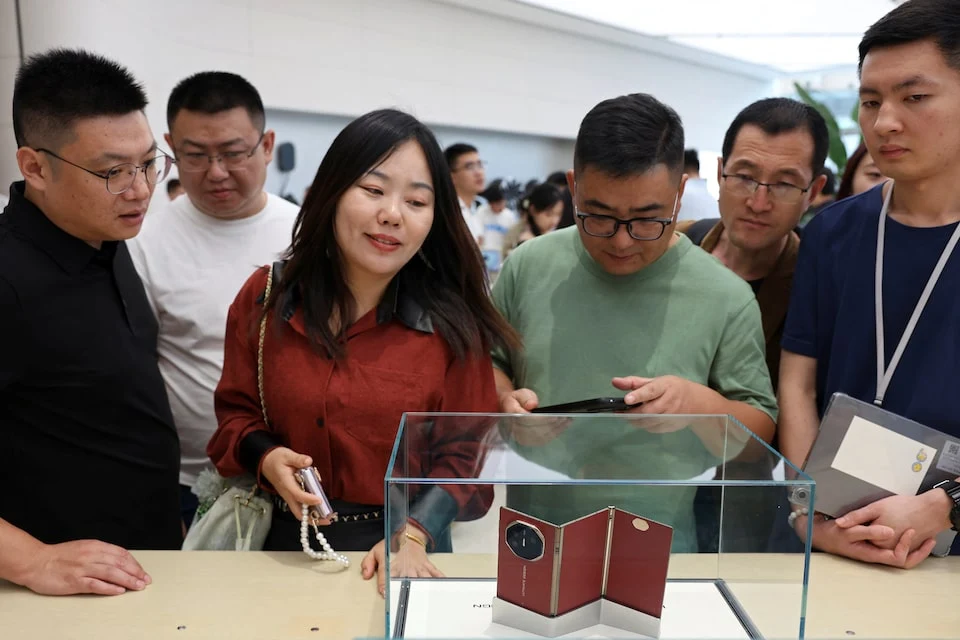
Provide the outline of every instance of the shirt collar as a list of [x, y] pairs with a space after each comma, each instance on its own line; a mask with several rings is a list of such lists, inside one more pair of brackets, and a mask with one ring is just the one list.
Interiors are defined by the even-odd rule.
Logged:
[[14, 228], [50, 257], [67, 273], [78, 273], [98, 256], [111, 261], [116, 248], [116, 243], [104, 242], [100, 251], [77, 237], [71, 235], [56, 225], [33, 203], [24, 196], [25, 182], [21, 181], [12, 184], [10, 190], [10, 201], [4, 216], [10, 216], [9, 221]]
[[[434, 333], [434, 327], [429, 314], [419, 302], [405, 290], [401, 283], [402, 275], [397, 275], [392, 279], [376, 309], [376, 325], [384, 324], [395, 318], [410, 329], [426, 333]], [[293, 318], [299, 304], [299, 295], [298, 286], [285, 289], [279, 301], [280, 313], [282, 318], [288, 322]], [[282, 269], [282, 263], [275, 263], [274, 279], [278, 281], [280, 274], [277, 270], [278, 265]]]

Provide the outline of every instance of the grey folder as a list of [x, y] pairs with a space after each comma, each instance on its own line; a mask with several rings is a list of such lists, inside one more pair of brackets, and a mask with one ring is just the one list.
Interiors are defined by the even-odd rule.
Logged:
[[[820, 425], [819, 433], [802, 469], [815, 481], [815, 510], [830, 516], [837, 517], [893, 494], [889, 491], [832, 467], [834, 460], [853, 419], [858, 417], [937, 449], [937, 457], [931, 462], [921, 483], [919, 493], [926, 491], [939, 482], [960, 476], [956, 466], [958, 442], [943, 433], [885, 410], [873, 404], [864, 402], [841, 393], [835, 393], [832, 397]], [[949, 530], [940, 535], [934, 553], [940, 555], [948, 553], [956, 532]], [[804, 500], [795, 496], [793, 501], [802, 504]]]

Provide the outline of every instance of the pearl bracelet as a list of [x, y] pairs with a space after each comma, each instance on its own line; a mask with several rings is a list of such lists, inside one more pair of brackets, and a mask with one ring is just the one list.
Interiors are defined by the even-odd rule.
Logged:
[[308, 527], [309, 525], [308, 506], [303, 503], [301, 520], [300, 537], [303, 552], [311, 558], [317, 560], [322, 560], [335, 561], [341, 564], [343, 569], [349, 567], [350, 563], [349, 559], [344, 555], [336, 553], [329, 544], [317, 525], [313, 525], [316, 538], [324, 551], [318, 552], [312, 549], [310, 543]]
[[800, 517], [809, 515], [809, 508], [801, 508], [801, 509], [793, 511], [789, 514], [788, 519], [788, 523], [791, 528], [794, 528], [796, 520]]

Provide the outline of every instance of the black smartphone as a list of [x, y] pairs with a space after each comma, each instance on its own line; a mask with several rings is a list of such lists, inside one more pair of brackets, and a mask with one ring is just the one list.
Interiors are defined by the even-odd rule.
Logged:
[[574, 402], [534, 408], [531, 413], [548, 413], [553, 414], [576, 413], [593, 413], [622, 412], [639, 406], [643, 403], [628, 405], [623, 398], [603, 397]]

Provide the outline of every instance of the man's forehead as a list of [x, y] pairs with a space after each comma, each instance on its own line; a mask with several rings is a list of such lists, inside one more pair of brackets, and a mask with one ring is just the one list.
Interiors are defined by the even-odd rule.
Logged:
[[811, 162], [814, 151], [814, 144], [810, 133], [804, 128], [773, 134], [769, 134], [756, 127], [745, 128], [738, 135], [731, 150], [730, 157], [726, 159], [726, 167], [743, 166], [776, 172], [789, 171], [799, 171], [806, 174], [812, 171]]
[[172, 122], [171, 133], [176, 137], [188, 137], [192, 139], [201, 139], [207, 142], [214, 141], [224, 141], [236, 138], [247, 137], [252, 134], [260, 131], [245, 109], [239, 107], [233, 109], [212, 113], [206, 113], [184, 110], [180, 111]]

